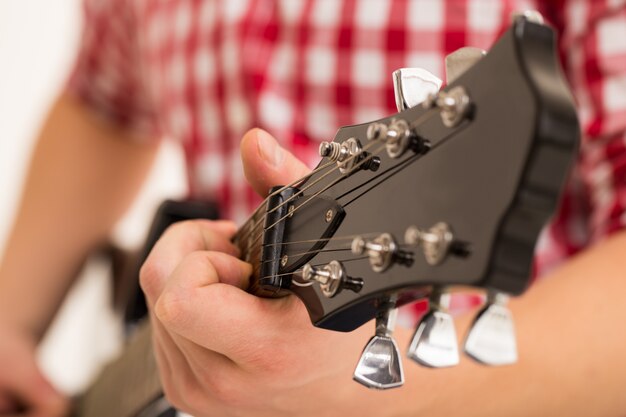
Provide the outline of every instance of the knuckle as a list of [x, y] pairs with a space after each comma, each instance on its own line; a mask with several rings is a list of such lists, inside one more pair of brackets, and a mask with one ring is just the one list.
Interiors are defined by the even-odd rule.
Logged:
[[149, 257], [140, 268], [139, 277], [140, 286], [143, 291], [147, 294], [154, 294], [158, 289], [160, 282], [162, 279], [162, 273], [160, 268], [155, 260]]
[[159, 297], [156, 302], [154, 308], [154, 313], [159, 321], [166, 326], [179, 323], [182, 321], [185, 314], [185, 303], [178, 295], [166, 289]]

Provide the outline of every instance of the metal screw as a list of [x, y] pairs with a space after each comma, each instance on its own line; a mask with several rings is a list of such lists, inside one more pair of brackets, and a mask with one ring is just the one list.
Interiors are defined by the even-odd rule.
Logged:
[[292, 217], [295, 210], [295, 206], [294, 205], [290, 205], [288, 211], [288, 217]]
[[331, 222], [332, 219], [334, 214], [332, 209], [330, 209], [326, 212], [325, 216], [325, 220], [327, 223]]
[[285, 267], [287, 265], [288, 261], [288, 255], [283, 255], [280, 262], [281, 266], [281, 267]]

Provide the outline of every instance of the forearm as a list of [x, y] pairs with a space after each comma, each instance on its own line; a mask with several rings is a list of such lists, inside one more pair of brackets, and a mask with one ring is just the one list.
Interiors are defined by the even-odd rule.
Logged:
[[54, 106], [43, 128], [32, 158], [17, 216], [0, 267], [0, 320], [25, 329], [40, 337], [51, 319], [87, 252], [104, 239], [114, 223], [130, 203], [152, 162], [157, 146], [139, 143], [123, 131], [107, 126], [70, 97], [61, 97]]
[[[461, 365], [455, 368], [435, 370], [421, 368], [411, 363], [405, 365], [407, 384], [400, 392], [403, 404], [412, 409], [406, 415], [448, 416], [452, 415], [475, 416], [601, 416], [618, 416], [626, 413], [626, 400], [622, 392], [626, 379], [626, 363], [623, 358], [626, 347], [626, 333], [622, 323], [626, 313], [626, 304], [622, 299], [626, 293], [626, 233], [622, 232], [573, 259], [549, 276], [530, 288], [526, 294], [510, 303], [516, 324], [519, 352], [519, 363], [513, 366], [491, 368], [476, 364], [464, 356]], [[468, 316], [458, 319], [460, 337], [466, 334], [472, 318]]]

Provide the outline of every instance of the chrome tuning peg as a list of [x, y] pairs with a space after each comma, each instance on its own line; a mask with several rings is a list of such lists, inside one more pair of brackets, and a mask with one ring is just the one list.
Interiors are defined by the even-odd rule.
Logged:
[[456, 332], [452, 316], [447, 312], [450, 296], [437, 290], [431, 295], [429, 310], [419, 323], [408, 350], [408, 357], [420, 364], [428, 367], [439, 368], [455, 366], [459, 363], [459, 356]]
[[393, 236], [388, 233], [383, 233], [374, 239], [369, 241], [360, 236], [353, 239], [351, 247], [352, 253], [359, 255], [366, 253], [368, 255], [371, 267], [376, 272], [383, 272], [395, 263], [410, 266], [413, 262], [413, 257], [411, 252], [400, 250]]
[[442, 121], [445, 126], [450, 128], [455, 127], [470, 116], [472, 108], [472, 103], [466, 89], [462, 86], [457, 85], [447, 90], [429, 96], [422, 104], [423, 108], [430, 109], [436, 108], [440, 110], [440, 114]]
[[469, 332], [465, 342], [464, 350], [473, 359], [483, 364], [496, 366], [512, 364], [517, 361], [517, 347], [513, 320], [511, 312], [506, 305], [508, 298], [505, 294], [492, 292], [488, 295], [487, 304], [478, 314]]
[[392, 336], [397, 314], [395, 303], [391, 303], [388, 307], [380, 310], [376, 318], [376, 332], [366, 345], [354, 372], [354, 380], [369, 388], [380, 389], [388, 389], [401, 386], [404, 382], [404, 373], [402, 365], [400, 352], [396, 343]]
[[439, 222], [426, 231], [415, 226], [410, 226], [405, 233], [405, 244], [412, 245], [422, 248], [427, 263], [434, 266], [440, 264], [448, 254], [454, 241], [454, 236], [452, 230], [448, 224], [443, 222]]
[[447, 55], [445, 59], [446, 79], [447, 84], [451, 84], [484, 56], [486, 55], [486, 51], [475, 47], [463, 47]]
[[380, 163], [380, 158], [372, 155], [364, 151], [362, 146], [358, 139], [350, 138], [340, 144], [335, 142], [329, 142], [325, 141], [320, 143], [319, 150], [319, 156], [328, 158], [332, 161], [336, 161], [341, 173], [345, 174], [350, 172], [356, 168], [374, 171], [378, 170]]
[[401, 68], [392, 73], [396, 104], [398, 111], [402, 111], [415, 106], [424, 101], [431, 94], [438, 93], [443, 81], [428, 71], [420, 68]]
[[302, 279], [307, 282], [318, 282], [324, 296], [331, 298], [338, 294], [343, 289], [348, 289], [358, 293], [363, 286], [363, 280], [360, 278], [354, 278], [347, 275], [344, 267], [339, 261], [334, 260], [323, 266], [319, 267], [315, 267], [310, 264], [305, 264], [302, 269]]

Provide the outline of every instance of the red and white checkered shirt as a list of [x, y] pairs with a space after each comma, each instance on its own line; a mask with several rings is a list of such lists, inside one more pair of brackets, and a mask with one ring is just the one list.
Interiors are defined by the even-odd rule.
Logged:
[[423, 67], [443, 79], [445, 55], [467, 44], [487, 49], [507, 27], [513, 10], [538, 9], [560, 32], [563, 61], [578, 104], [584, 137], [580, 158], [558, 214], [539, 242], [537, 265], [543, 271], [592, 242], [624, 227], [626, 220], [626, 0], [344, 0], [86, 0], [86, 20], [82, 47], [69, 88], [97, 111], [118, 124], [174, 138], [184, 146], [192, 196], [216, 198], [227, 217], [242, 219], [259, 203], [243, 178], [237, 143], [247, 129], [258, 125], [275, 135], [288, 148], [312, 166], [316, 164], [319, 141], [330, 140], [338, 127], [372, 120], [396, 112], [390, 74], [399, 67]]

